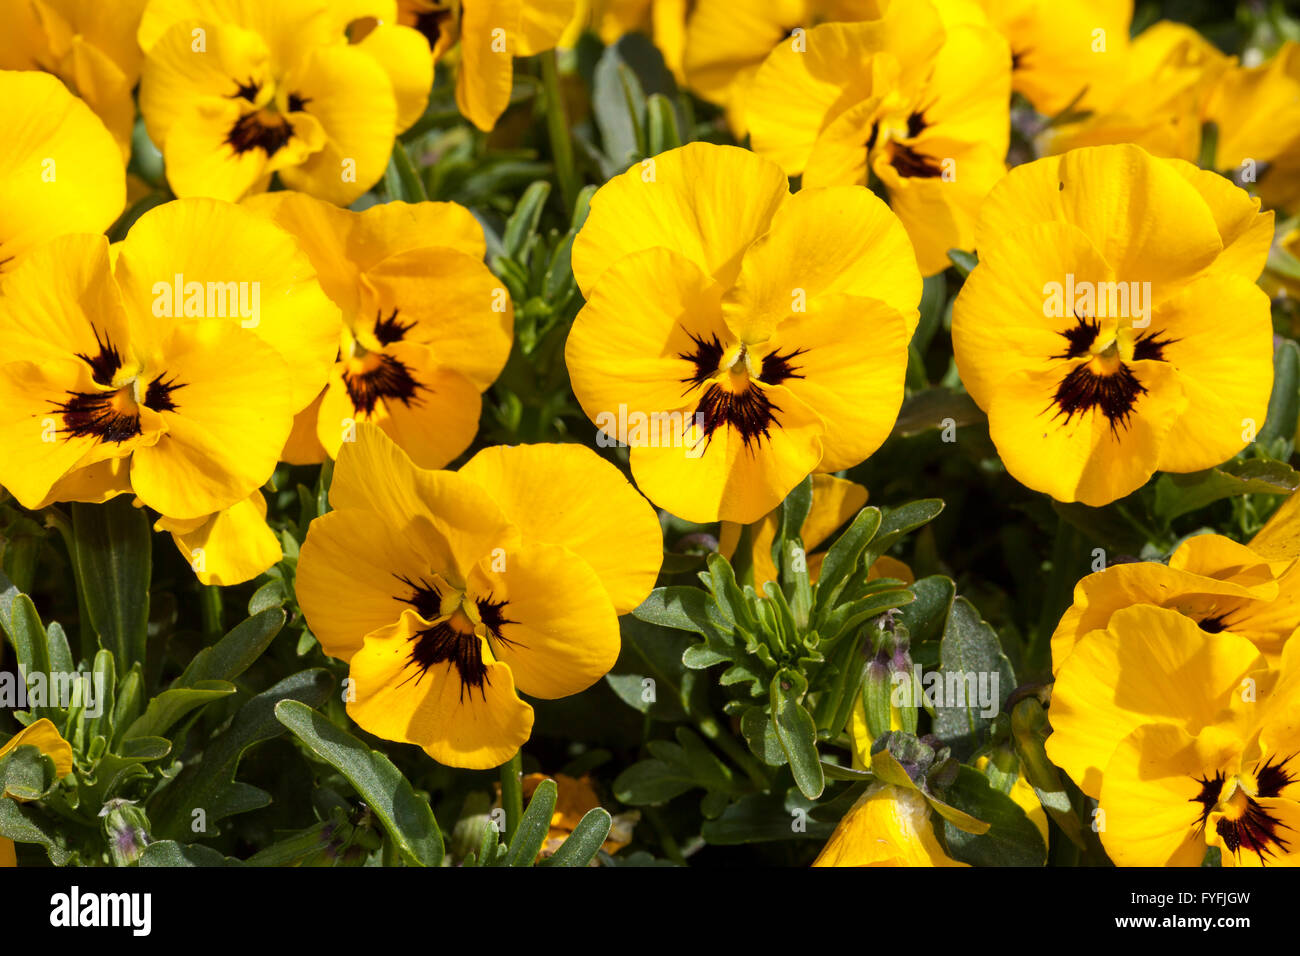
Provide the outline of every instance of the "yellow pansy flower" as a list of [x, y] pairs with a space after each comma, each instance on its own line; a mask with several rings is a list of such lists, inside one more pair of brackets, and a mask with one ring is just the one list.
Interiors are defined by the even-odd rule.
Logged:
[[1250, 548], [1219, 535], [1207, 534], [1188, 538], [1172, 555], [1167, 565], [1151, 561], [1117, 564], [1081, 579], [1074, 589], [1074, 600], [1051, 637], [1054, 669], [1058, 670], [1087, 633], [1105, 627], [1114, 612], [1134, 604], [1146, 604], [1176, 610], [1210, 633], [1229, 631], [1250, 641], [1271, 665], [1280, 660], [1284, 645], [1300, 617], [1300, 545], [1293, 542], [1290, 555], [1267, 559]]
[[1087, 146], [1133, 143], [1158, 156], [1194, 161], [1199, 157], [1203, 123], [1207, 117], [1212, 94], [1230, 61], [1196, 30], [1184, 24], [1161, 20], [1132, 40], [1122, 74], [1111, 85], [1110, 101], [1093, 104], [1094, 114], [1076, 123], [1068, 124], [1050, 132], [1045, 139], [1052, 152], [1062, 152]]
[[958, 867], [969, 865], [950, 858], [935, 836], [929, 803], [918, 791], [890, 785], [873, 784], [843, 817], [812, 866], [819, 867]]
[[24, 253], [39, 243], [65, 232], [99, 232], [108, 228], [123, 210], [126, 197], [125, 172], [115, 144], [100, 120], [55, 77], [38, 72], [0, 71], [0, 128], [6, 130], [7, 141], [0, 165], [0, 281], [15, 269]]
[[1208, 633], [1174, 610], [1139, 605], [1116, 612], [1105, 630], [1088, 634], [1058, 672], [1051, 708], [1052, 734], [1047, 741], [1047, 753], [1088, 794], [1099, 799], [1101, 840], [1112, 860], [1120, 866], [1198, 866], [1208, 847], [1219, 847], [1223, 865], [1293, 865], [1300, 861], [1291, 832], [1300, 826], [1300, 808], [1292, 759], [1300, 748], [1300, 641], [1291, 641], [1277, 671], [1270, 671], [1250, 641], [1229, 632]]
[[1052, 117], [1073, 104], [1075, 109], [1092, 109], [1113, 101], [1116, 82], [1124, 75], [1134, 0], [980, 0], [992, 25], [1008, 39], [1013, 63], [1012, 88], [1026, 97], [1039, 112]]
[[[906, 234], [884, 203], [861, 186], [805, 189], [791, 197], [781, 168], [743, 149], [694, 143], [646, 161], [607, 183], [593, 197], [590, 214], [573, 245], [573, 272], [587, 300], [570, 333], [565, 352], [574, 391], [584, 411], [610, 438], [631, 437], [631, 468], [639, 486], [655, 503], [687, 520], [753, 522], [773, 509], [807, 473], [848, 468], [874, 452], [888, 435], [901, 404], [908, 340], [916, 324], [921, 281]], [[638, 418], [655, 424], [659, 440], [616, 435], [619, 421]]]
[[855, 23], [831, 23], [813, 27], [799, 43], [783, 43], [762, 63], [747, 91], [747, 115], [754, 150], [779, 162], [789, 176], [802, 175], [803, 186], [866, 185], [874, 175], [888, 192], [890, 205], [909, 232], [923, 275], [937, 273], [948, 266], [948, 250], [973, 248], [975, 218], [983, 198], [1004, 173], [1009, 136], [1010, 56], [1006, 40], [990, 27], [979, 8], [918, 1], [892, 4], [883, 18]]
[[[71, 746], [59, 733], [55, 725], [49, 719], [43, 718], [34, 722], [16, 734], [0, 747], [0, 758], [21, 746], [35, 746], [44, 754], [54, 758], [56, 775], [61, 778], [72, 772], [74, 764], [74, 754]], [[0, 836], [0, 868], [17, 867], [15, 847], [11, 840]]]
[[[148, 133], [164, 155], [169, 184], [178, 196], [210, 196], [234, 201], [251, 192], [265, 191], [275, 173], [285, 185], [343, 205], [356, 199], [382, 177], [396, 134], [420, 116], [432, 81], [432, 70], [423, 39], [397, 22], [395, 0], [350, 3], [336, 9], [324, 0], [282, 0], [273, 5], [233, 0], [150, 0], [138, 33], [145, 54], [139, 98]], [[354, 43], [348, 27], [359, 22]]]
[[508, 105], [513, 84], [513, 58], [531, 56], [555, 48], [574, 17], [576, 0], [398, 0], [400, 21], [424, 33], [436, 61], [453, 52], [458, 58], [455, 95], [459, 111], [479, 129], [490, 132]]
[[[1192, 472], [1219, 464], [1243, 448], [1266, 414], [1272, 379], [1272, 330], [1267, 297], [1253, 282], [1262, 269], [1272, 234], [1272, 213], [1260, 214], [1258, 202], [1223, 178], [1180, 161], [1156, 159], [1134, 145], [1084, 148], [1017, 167], [991, 192], [981, 211], [976, 237], [980, 261], [954, 302], [952, 333], [957, 367], [970, 396], [989, 414], [991, 436], [1009, 472], [1025, 485], [1063, 501], [1101, 506], [1138, 489], [1155, 471]], [[1223, 321], [1231, 316], [1233, 333], [1223, 334]]]
[[325, 390], [300, 417], [283, 459], [302, 465], [337, 456], [341, 444], [352, 436], [358, 422], [378, 424], [420, 467], [437, 468], [447, 464], [467, 448], [477, 432], [483, 393], [497, 377], [508, 358], [513, 337], [513, 309], [509, 295], [484, 264], [485, 244], [482, 228], [467, 209], [452, 203], [385, 203], [356, 214], [301, 194], [278, 192], [248, 199], [244, 206], [269, 218], [297, 238], [318, 274], [321, 285], [345, 317], [341, 338]]
[[106, 238], [79, 234], [61, 237], [33, 249], [7, 279], [0, 310], [0, 449], [0, 482], [29, 509], [60, 500], [100, 501], [128, 491], [166, 518], [181, 522], [206, 516], [247, 499], [271, 475], [296, 413], [320, 390], [337, 344], [338, 313], [319, 288], [309, 261], [288, 234], [245, 210], [219, 201], [195, 199], [165, 204], [143, 215], [111, 254]]
[[362, 728], [384, 739], [417, 744], [442, 764], [475, 769], [491, 768], [507, 761], [530, 736], [533, 710], [515, 691], [546, 699], [565, 697], [589, 687], [613, 666], [621, 646], [616, 616], [638, 605], [653, 586], [662, 556], [661, 532], [654, 512], [614, 467], [580, 445], [497, 446], [480, 452], [458, 472], [423, 471], [376, 427], [363, 424], [341, 451], [329, 494], [333, 510], [312, 522], [299, 559], [295, 588], [302, 608], [325, 653], [349, 661], [352, 684], [347, 711]]
[[134, 88], [139, 78], [142, 56], [135, 36], [147, 0], [122, 0], [110, 4], [94, 0], [6, 0], [0, 7], [0, 15], [5, 21], [5, 37], [0, 40], [0, 69], [42, 70], [57, 76], [96, 113], [117, 142], [123, 164], [129, 158], [135, 115]]

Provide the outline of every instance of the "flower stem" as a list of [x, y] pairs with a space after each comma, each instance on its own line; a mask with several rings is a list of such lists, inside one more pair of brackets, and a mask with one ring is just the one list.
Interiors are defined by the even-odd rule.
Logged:
[[508, 845], [513, 838], [523, 813], [521, 772], [522, 768], [522, 750], [518, 750], [510, 760], [500, 766], [501, 797], [506, 816], [506, 824], [505, 841]]
[[545, 109], [549, 138], [562, 198], [567, 212], [571, 214], [575, 207], [579, 189], [567, 116], [559, 83], [558, 71], [555, 51], [551, 50], [541, 54], [542, 77], [545, 94]]

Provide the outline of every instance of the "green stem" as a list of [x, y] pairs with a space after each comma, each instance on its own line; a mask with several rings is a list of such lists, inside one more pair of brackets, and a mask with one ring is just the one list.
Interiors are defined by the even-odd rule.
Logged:
[[224, 634], [222, 620], [222, 600], [220, 588], [216, 586], [201, 586], [201, 606], [203, 633], [207, 639], [212, 640]]
[[680, 866], [689, 866], [688, 862], [682, 853], [679, 845], [672, 835], [659, 810], [653, 807], [644, 807], [643, 811], [655, 829], [659, 838], [661, 847], [668, 859]]
[[579, 189], [567, 116], [560, 88], [555, 50], [541, 54], [542, 77], [545, 94], [545, 108], [548, 131], [557, 177], [566, 211], [571, 214], [575, 207]]
[[506, 814], [506, 824], [505, 841], [507, 845], [514, 837], [523, 813], [522, 792], [522, 750], [518, 750], [513, 757], [499, 767], [502, 796], [502, 804]]
[[712, 715], [691, 714], [703, 735], [714, 743], [741, 768], [760, 791], [765, 791], [770, 787], [770, 782], [762, 767]]

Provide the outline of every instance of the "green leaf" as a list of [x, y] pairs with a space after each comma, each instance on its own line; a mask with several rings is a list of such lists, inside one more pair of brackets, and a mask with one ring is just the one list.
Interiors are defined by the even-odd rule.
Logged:
[[73, 503], [71, 509], [77, 579], [82, 590], [88, 615], [103, 648], [113, 653], [119, 677], [124, 675], [134, 664], [145, 660], [149, 609], [149, 589], [151, 573], [151, 543], [149, 522], [143, 510], [132, 506], [130, 496], [120, 496], [102, 504]]
[[907, 437], [933, 430], [941, 430], [947, 427], [961, 428], [987, 421], [984, 414], [969, 395], [943, 386], [930, 388], [914, 393], [905, 399], [891, 434], [894, 437]]
[[943, 511], [944, 503], [941, 499], [920, 499], [886, 511], [883, 515], [878, 532], [865, 550], [862, 564], [867, 567], [905, 535], [929, 523]]
[[1265, 423], [1259, 432], [1257, 439], [1262, 445], [1279, 438], [1294, 441], [1300, 417], [1300, 349], [1294, 341], [1284, 339], [1274, 354], [1274, 382]]
[[798, 790], [791, 790], [784, 796], [774, 793], [762, 793], [746, 795], [730, 805], [718, 819], [704, 822], [700, 832], [706, 842], [713, 845], [733, 845], [794, 839], [810, 839], [820, 841], [828, 839], [834, 828], [834, 823], [818, 821], [810, 816], [815, 804], [801, 795]]
[[654, 156], [682, 145], [676, 111], [672, 101], [660, 93], [653, 93], [647, 97], [646, 105], [647, 111], [647, 138], [649, 155]]
[[936, 829], [953, 859], [977, 866], [1041, 866], [1045, 863], [1047, 849], [1037, 828], [1021, 808], [1007, 795], [993, 788], [985, 776], [972, 768], [962, 766], [953, 785], [944, 791], [944, 799], [956, 808], [989, 824], [989, 829], [983, 834], [967, 833], [947, 821], [935, 821]]
[[175, 687], [192, 687], [204, 681], [232, 681], [239, 676], [261, 656], [284, 625], [286, 618], [285, 612], [278, 607], [270, 607], [244, 620], [213, 645], [200, 650], [173, 685]]
[[293, 700], [283, 700], [275, 706], [275, 717], [310, 749], [342, 774], [376, 815], [405, 858], [410, 862], [425, 866], [438, 866], [444, 856], [442, 836], [428, 801], [418, 796], [409, 782], [386, 756], [370, 748], [303, 703]]
[[796, 784], [805, 797], [812, 800], [819, 798], [825, 787], [825, 779], [816, 747], [816, 725], [813, 718], [800, 702], [800, 698], [807, 687], [807, 682], [798, 672], [786, 669], [777, 673], [770, 685], [772, 719], [779, 742], [793, 773]]
[[75, 855], [68, 850], [61, 828], [49, 825], [35, 812], [6, 797], [0, 797], [0, 837], [8, 838], [16, 843], [39, 844], [45, 849], [52, 865], [63, 866], [72, 861]]
[[224, 681], [199, 681], [192, 686], [165, 690], [149, 701], [144, 714], [132, 723], [123, 736], [123, 740], [141, 737], [165, 736], [170, 728], [192, 711], [210, 702], [237, 692], [234, 685]]
[[948, 617], [940, 647], [940, 668], [936, 678], [927, 674], [925, 681], [927, 696], [933, 686], [938, 701], [935, 706], [933, 733], [951, 748], [958, 759], [964, 760], [978, 749], [1002, 702], [1015, 686], [1014, 674], [994, 631], [965, 598], [957, 598]]
[[653, 758], [636, 762], [618, 775], [613, 784], [614, 794], [619, 801], [630, 806], [648, 806], [659, 805], [700, 786], [684, 761], [670, 763], [661, 759]]
[[541, 866], [576, 867], [586, 867], [595, 859], [601, 847], [607, 838], [612, 826], [612, 819], [609, 813], [601, 807], [591, 809], [585, 814], [563, 844], [548, 858], [541, 862]]
[[533, 865], [548, 835], [557, 797], [557, 786], [554, 780], [546, 779], [537, 786], [521, 819], [518, 828], [508, 846], [504, 862], [507, 867], [528, 867]]
[[184, 844], [169, 840], [163, 840], [152, 843], [146, 847], [137, 864], [143, 867], [224, 867], [240, 865], [240, 861], [225, 856], [212, 848], [199, 844]]
[[910, 588], [916, 599], [902, 608], [898, 619], [907, 627], [913, 645], [940, 639], [950, 614], [955, 595], [955, 585], [952, 579], [941, 575], [933, 575], [916, 581]]
[[710, 681], [683, 666], [683, 653], [694, 644], [692, 638], [681, 632], [651, 625], [630, 616], [622, 616], [619, 620], [623, 648], [613, 672], [606, 676], [607, 683], [625, 703], [656, 720], [677, 721], [685, 719], [694, 699], [700, 699], [707, 691]]
[[[252, 698], [236, 713], [228, 728], [206, 745], [200, 758], [187, 765], [171, 783], [159, 792], [148, 809], [155, 837], [183, 840], [201, 832], [213, 835], [217, 821], [229, 816], [265, 806], [271, 797], [259, 789], [233, 780], [243, 753], [257, 743], [272, 739], [287, 732], [274, 713], [275, 705], [285, 699], [297, 700], [311, 707], [320, 706], [335, 684], [332, 677], [325, 669], [310, 669], [293, 674]], [[206, 831], [193, 830], [194, 810], [202, 810], [206, 821]]]
[[[17, 664], [24, 674], [49, 674], [51, 669], [46, 632], [33, 603], [27, 595], [23, 594], [0, 571], [0, 624], [13, 647]], [[45, 707], [32, 709], [37, 716], [61, 716], [61, 711]]]
[[877, 533], [882, 523], [882, 514], [879, 509], [869, 506], [860, 511], [849, 526], [830, 547], [823, 562], [817, 585], [816, 596], [816, 605], [819, 610], [819, 619], [832, 608], [843, 584], [854, 572], [866, 547]]
[[638, 620], [664, 627], [695, 632], [704, 635], [716, 618], [711, 596], [700, 588], [681, 586], [655, 588], [640, 605], [631, 612]]
[[524, 193], [507, 223], [503, 238], [503, 247], [505, 255], [517, 261], [521, 261], [521, 256], [528, 241], [536, 233], [546, 201], [550, 194], [551, 186], [548, 181], [540, 180], [531, 184]]
[[10, 797], [23, 801], [32, 801], [41, 799], [55, 786], [58, 780], [54, 760], [32, 745], [22, 745], [0, 759], [0, 797]]
[[398, 140], [394, 144], [390, 162], [385, 174], [385, 188], [391, 198], [411, 203], [425, 202], [428, 197], [422, 180], [402, 142]]
[[1224, 498], [1247, 494], [1265, 494], [1288, 495], [1300, 485], [1300, 474], [1284, 462], [1261, 459], [1252, 459], [1245, 461], [1232, 461], [1218, 468], [1189, 474], [1162, 474], [1155, 484], [1155, 512], [1166, 524], [1176, 518]]
[[964, 277], [969, 276], [977, 266], [979, 261], [976, 254], [961, 250], [955, 249], [949, 249], [948, 255], [958, 273]]

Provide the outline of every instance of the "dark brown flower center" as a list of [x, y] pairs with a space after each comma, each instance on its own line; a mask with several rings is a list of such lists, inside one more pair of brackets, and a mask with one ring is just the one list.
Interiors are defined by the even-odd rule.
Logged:
[[[1292, 829], [1273, 816], [1257, 801], [1279, 797], [1284, 789], [1297, 780], [1287, 766], [1293, 756], [1284, 758], [1271, 756], [1254, 768], [1255, 793], [1248, 793], [1234, 780], [1234, 790], [1229, 798], [1230, 812], [1225, 812], [1216, 823], [1215, 829], [1228, 851], [1239, 857], [1243, 851], [1256, 854], [1261, 864], [1278, 851], [1286, 852], [1290, 844], [1280, 831]], [[1227, 779], [1222, 771], [1216, 771], [1213, 777], [1198, 778], [1202, 790], [1188, 802], [1201, 803], [1197, 832], [1203, 832], [1211, 814], [1219, 807]]]
[[[678, 356], [694, 365], [692, 373], [681, 381], [686, 384], [684, 395], [701, 386], [705, 386], [696, 408], [696, 416], [704, 433], [706, 447], [717, 429], [730, 425], [739, 433], [746, 448], [770, 436], [770, 426], [781, 426], [775, 416], [782, 409], [773, 403], [762, 385], [776, 385], [792, 378], [803, 378], [793, 360], [807, 350], [799, 349], [783, 354], [773, 350], [762, 359], [756, 381], [748, 378], [748, 371], [733, 375], [729, 386], [717, 380], [726, 350], [715, 333], [707, 339], [687, 331], [696, 347]], [[740, 355], [732, 365], [748, 368], [745, 351], [743, 346]]]
[[[419, 615], [427, 620], [442, 618], [430, 626], [416, 631], [408, 640], [411, 646], [407, 664], [416, 668], [406, 680], [415, 679], [417, 686], [431, 667], [444, 662], [456, 670], [461, 686], [461, 701], [467, 687], [478, 690], [485, 700], [484, 686], [488, 681], [480, 640], [467, 616], [459, 609], [448, 617], [442, 614], [442, 594], [437, 585], [422, 578], [416, 583], [404, 576], [395, 576], [409, 589], [405, 595], [395, 595], [394, 599], [414, 608]], [[506, 602], [496, 602], [489, 596], [473, 600], [474, 606], [486, 631], [489, 644], [517, 645], [501, 633], [504, 625], [517, 623], [505, 617]]]

